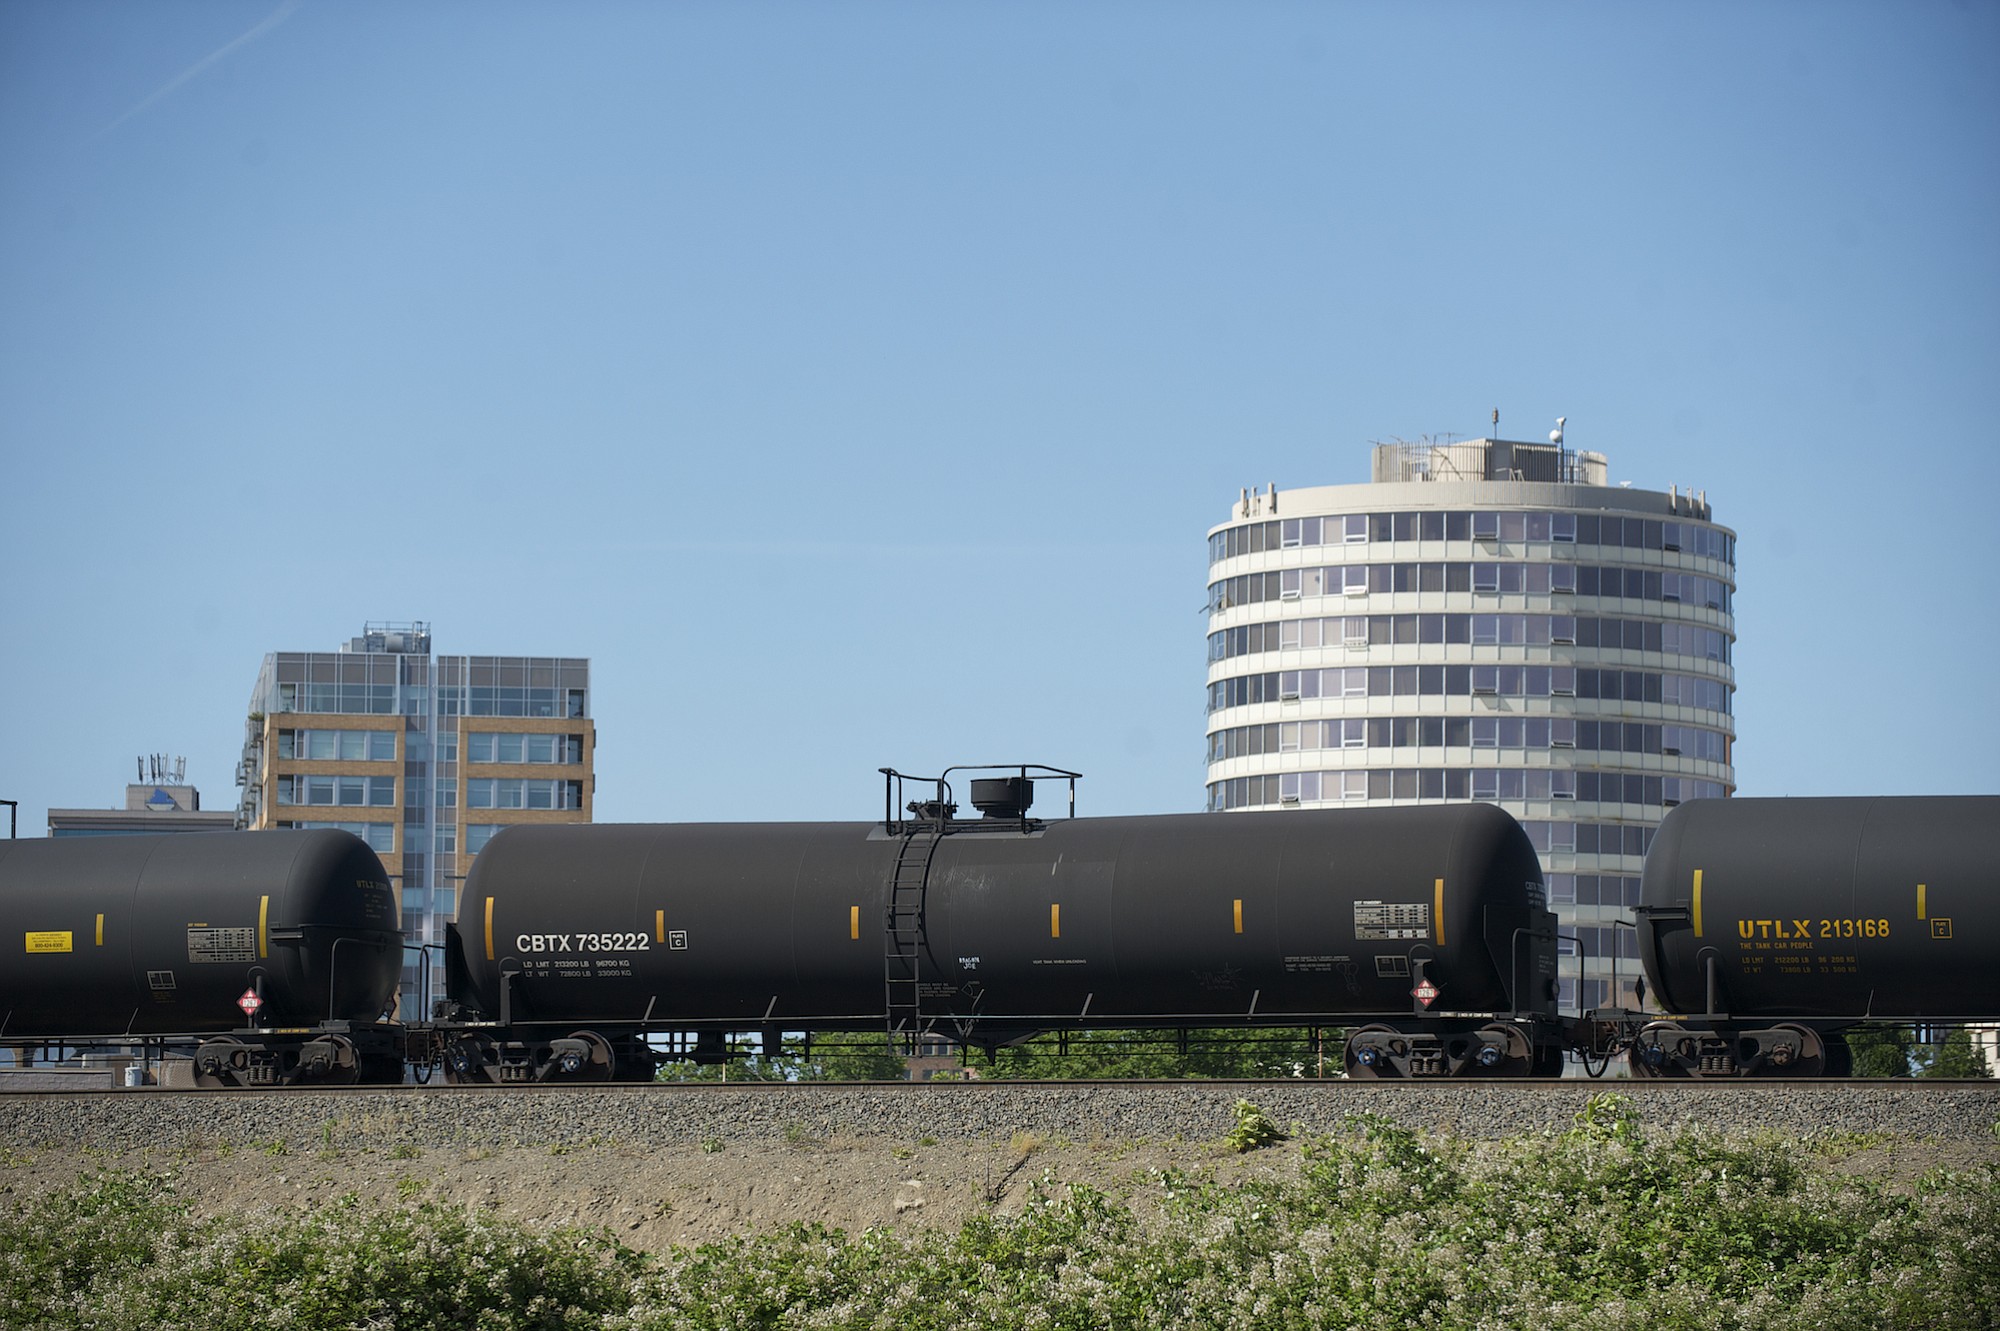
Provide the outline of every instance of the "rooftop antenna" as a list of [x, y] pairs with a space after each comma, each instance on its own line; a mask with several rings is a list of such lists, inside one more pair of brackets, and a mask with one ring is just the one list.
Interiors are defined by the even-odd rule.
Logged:
[[1500, 415], [1499, 411], [1496, 407], [1492, 412], [1492, 436], [1496, 441], [1499, 437], [1499, 427]]
[[1549, 433], [1550, 442], [1555, 445], [1561, 446], [1564, 441], [1564, 427], [1566, 423], [1566, 416], [1558, 416], [1555, 429]]

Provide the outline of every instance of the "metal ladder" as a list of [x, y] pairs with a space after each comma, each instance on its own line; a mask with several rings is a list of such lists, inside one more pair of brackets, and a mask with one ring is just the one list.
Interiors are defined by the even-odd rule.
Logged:
[[887, 1027], [893, 1043], [905, 1056], [913, 1055], [922, 1029], [920, 959], [925, 933], [925, 890], [932, 858], [943, 831], [938, 824], [919, 824], [905, 836], [891, 881], [885, 921], [885, 991]]

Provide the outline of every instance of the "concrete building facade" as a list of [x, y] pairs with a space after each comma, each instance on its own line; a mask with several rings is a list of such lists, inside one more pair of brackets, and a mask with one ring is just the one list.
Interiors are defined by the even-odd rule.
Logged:
[[590, 822], [594, 798], [595, 729], [590, 710], [589, 661], [575, 657], [432, 655], [428, 624], [374, 624], [336, 652], [277, 652], [266, 655], [249, 703], [237, 783], [242, 791], [235, 822], [244, 829], [338, 827], [366, 839], [400, 887], [406, 948], [402, 1016], [420, 1017], [414, 1001], [442, 978], [440, 946], [470, 864], [493, 835], [510, 824]]
[[232, 830], [236, 820], [232, 811], [202, 811], [198, 789], [185, 781], [185, 760], [157, 754], [138, 758], [138, 782], [126, 785], [123, 809], [49, 809], [47, 813], [49, 837], [191, 833]]
[[1631, 914], [1652, 832], [1677, 802], [1733, 794], [1734, 532], [1714, 523], [1704, 495], [1612, 486], [1603, 454], [1568, 451], [1557, 431], [1548, 444], [1494, 440], [1376, 446], [1371, 483], [1243, 493], [1227, 521], [1209, 531], [1207, 808], [1217, 811], [1472, 801], [1496, 802], [1524, 823], [1541, 856], [1552, 905], [1563, 925], [1562, 1002], [1568, 1011], [1630, 1000], [1639, 969]]

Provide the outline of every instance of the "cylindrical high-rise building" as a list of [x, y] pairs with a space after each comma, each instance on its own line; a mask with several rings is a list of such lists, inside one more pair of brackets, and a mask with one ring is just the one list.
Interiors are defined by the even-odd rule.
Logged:
[[1206, 806], [1213, 811], [1474, 800], [1497, 803], [1523, 821], [1538, 849], [1563, 932], [1562, 1005], [1574, 1009], [1629, 1002], [1640, 972], [1630, 920], [1650, 835], [1677, 802], [1732, 794], [1734, 533], [1714, 523], [1704, 496], [1609, 486], [1604, 455], [1567, 451], [1557, 434], [1549, 444], [1498, 441], [1377, 445], [1371, 484], [1244, 492], [1228, 520], [1210, 531]]

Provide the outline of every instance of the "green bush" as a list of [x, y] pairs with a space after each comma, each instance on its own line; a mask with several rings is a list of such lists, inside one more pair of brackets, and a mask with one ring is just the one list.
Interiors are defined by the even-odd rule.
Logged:
[[1845, 1174], [1797, 1143], [1687, 1131], [1663, 1138], [1646, 1133], [1625, 1100], [1601, 1096], [1566, 1130], [1496, 1143], [1418, 1133], [1372, 1117], [1303, 1144], [1298, 1176], [1225, 1185], [1174, 1170], [1151, 1180], [1142, 1222], [1132, 1206], [1044, 1173], [1018, 1215], [982, 1214], [953, 1232], [848, 1234], [813, 1225], [640, 1256], [598, 1233], [532, 1230], [432, 1204], [370, 1208], [351, 1200], [317, 1211], [192, 1219], [167, 1178], [112, 1176], [0, 1210], [0, 1326], [250, 1328], [390, 1327], [593, 1328], [621, 1331], [775, 1327], [1023, 1328], [1420, 1326], [1437, 1331], [1554, 1326], [1597, 1329], [1766, 1327], [1779, 1331], [1988, 1325], [2000, 1274], [2000, 1169], [1934, 1174], [1901, 1189]]

